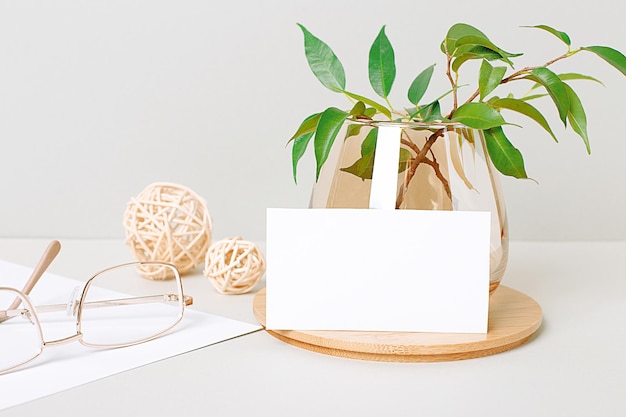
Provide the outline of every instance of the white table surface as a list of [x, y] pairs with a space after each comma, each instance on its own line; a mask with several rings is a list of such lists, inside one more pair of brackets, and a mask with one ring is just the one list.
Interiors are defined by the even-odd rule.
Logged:
[[[512, 242], [509, 265], [503, 284], [524, 292], [539, 302], [543, 309], [543, 324], [536, 337], [516, 349], [484, 358], [438, 363], [381, 363], [339, 358], [303, 350], [284, 343], [261, 331], [122, 373], [2, 411], [1, 416], [79, 415], [98, 416], [132, 415], [147, 416], [195, 415], [210, 416], [501, 416], [626, 416], [626, 242]], [[94, 272], [108, 265], [133, 260], [123, 242], [114, 240], [61, 240], [63, 248], [50, 271], [75, 279], [86, 279]], [[256, 324], [252, 309], [253, 294], [234, 296], [219, 295], [199, 271], [184, 278], [185, 292], [193, 295], [196, 309]], [[34, 267], [48, 239], [0, 239], [0, 259]], [[128, 286], [150, 285], [140, 280]]]

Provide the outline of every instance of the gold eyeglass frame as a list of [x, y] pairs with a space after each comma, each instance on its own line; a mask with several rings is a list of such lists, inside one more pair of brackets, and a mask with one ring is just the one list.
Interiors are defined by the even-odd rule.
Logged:
[[[5, 310], [0, 310], [0, 323], [15, 317], [24, 316], [35, 326], [40, 340], [39, 352], [31, 358], [14, 366], [0, 371], [0, 375], [11, 372], [30, 363], [39, 357], [46, 347], [64, 344], [76, 340], [86, 347], [105, 349], [122, 348], [147, 342], [156, 339], [169, 331], [179, 323], [183, 318], [185, 307], [193, 304], [193, 297], [184, 294], [180, 274], [177, 268], [169, 263], [157, 261], [143, 261], [131, 262], [117, 265], [101, 270], [88, 279], [82, 288], [80, 298], [73, 305], [69, 306], [76, 317], [76, 333], [72, 335], [58, 339], [46, 341], [43, 336], [43, 330], [37, 313], [42, 313], [62, 311], [68, 309], [68, 303], [39, 306], [35, 306], [30, 299], [29, 294], [60, 251], [62, 245], [55, 239], [48, 246], [22, 290], [10, 287], [4, 287], [0, 286], [0, 290], [14, 292], [16, 297], [12, 304]], [[154, 335], [128, 343], [120, 344], [95, 344], [84, 342], [81, 330], [81, 321], [83, 309], [119, 305], [141, 304], [162, 301], [181, 301], [178, 294], [164, 294], [139, 297], [132, 297], [95, 301], [85, 301], [85, 297], [94, 279], [105, 273], [116, 269], [134, 266], [158, 266], [171, 268], [180, 294], [183, 294], [180, 311], [176, 320], [170, 326]], [[25, 305], [20, 308], [21, 303]]]

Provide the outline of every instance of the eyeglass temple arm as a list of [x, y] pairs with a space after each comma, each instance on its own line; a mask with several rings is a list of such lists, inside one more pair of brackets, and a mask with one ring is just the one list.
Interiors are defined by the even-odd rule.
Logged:
[[[29, 294], [43, 274], [54, 260], [60, 251], [61, 245], [59, 241], [53, 240], [49, 244], [22, 290], [22, 293]], [[14, 310], [18, 308], [21, 303], [21, 299], [17, 297], [9, 307], [8, 307], [6, 311]], [[0, 314], [0, 323], [10, 318], [5, 314]]]
[[[149, 303], [167, 301], [178, 301], [179, 298], [177, 294], [165, 294], [159, 295], [136, 297], [88, 302], [83, 303], [83, 308], [91, 308], [117, 306]], [[63, 311], [68, 308], [68, 304], [57, 304], [53, 305], [36, 306], [35, 308], [38, 313], [45, 313]], [[0, 310], [0, 322], [9, 318], [21, 315], [25, 311], [22, 309], [10, 309], [8, 310]], [[193, 297], [185, 294], [182, 299], [186, 306], [193, 305]]]

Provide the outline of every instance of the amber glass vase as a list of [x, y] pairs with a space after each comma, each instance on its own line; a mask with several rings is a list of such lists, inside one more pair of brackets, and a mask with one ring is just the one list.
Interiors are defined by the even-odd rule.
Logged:
[[497, 170], [493, 166], [488, 156], [482, 131], [471, 129], [459, 124], [447, 123], [436, 124], [381, 122], [347, 122], [343, 132], [336, 140], [314, 188], [311, 198], [311, 208], [368, 208], [376, 140], [379, 130], [388, 126], [401, 127], [396, 205], [396, 209], [491, 211], [490, 268], [490, 295], [497, 288], [505, 271], [508, 258], [508, 230], [506, 212]]

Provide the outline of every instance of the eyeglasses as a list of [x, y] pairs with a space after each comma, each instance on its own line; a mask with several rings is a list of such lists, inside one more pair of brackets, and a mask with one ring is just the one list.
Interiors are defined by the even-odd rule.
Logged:
[[[193, 304], [192, 297], [183, 294], [182, 281], [176, 266], [162, 262], [134, 262], [110, 267], [94, 275], [81, 287], [76, 288], [67, 303], [38, 306], [34, 306], [28, 295], [60, 250], [60, 242], [52, 241], [22, 290], [0, 286], [0, 308], [7, 306], [5, 311], [0, 309], [0, 375], [12, 371], [29, 363], [41, 355], [45, 347], [58, 345], [76, 340], [87, 347], [100, 348], [117, 348], [130, 346], [152, 340], [169, 331], [182, 320], [185, 306]], [[133, 279], [138, 274], [163, 279], [151, 290], [148, 286], [140, 296], [121, 296], [105, 288], [123, 280]], [[76, 331], [73, 335], [53, 340], [45, 340], [39, 316], [54, 321], [61, 319], [66, 315], [76, 318]]]

